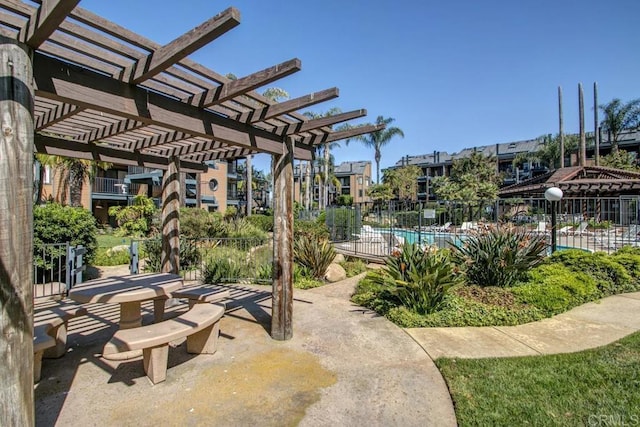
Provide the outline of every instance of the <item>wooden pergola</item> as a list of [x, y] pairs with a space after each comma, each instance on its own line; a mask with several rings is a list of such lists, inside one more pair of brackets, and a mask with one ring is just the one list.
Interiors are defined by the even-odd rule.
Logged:
[[500, 198], [519, 197], [544, 197], [545, 190], [554, 186], [560, 188], [566, 197], [593, 197], [597, 196], [608, 197], [614, 197], [622, 195], [637, 195], [640, 191], [640, 173], [636, 172], [605, 167], [589, 166], [572, 166], [553, 170], [541, 175], [501, 189], [499, 193]]
[[0, 0], [0, 118], [2, 125], [0, 152], [0, 297], [2, 337], [0, 341], [0, 391], [0, 425], [33, 425], [33, 363], [32, 224], [33, 152], [164, 169], [162, 205], [163, 271], [178, 272], [179, 239], [180, 172], [205, 171], [204, 162], [267, 153], [273, 156], [274, 194], [274, 274], [271, 336], [282, 341], [292, 337], [292, 241], [293, 159], [312, 160], [314, 146], [379, 130], [380, 126], [366, 125], [339, 132], [331, 131], [331, 125], [367, 115], [363, 109], [311, 121], [296, 111], [338, 97], [338, 88], [331, 88], [279, 103], [272, 102], [253, 90], [301, 70], [301, 61], [295, 58], [233, 81], [187, 58], [187, 56], [240, 24], [240, 13], [234, 8], [227, 9], [169, 43], [162, 46], [77, 6], [80, 0]]

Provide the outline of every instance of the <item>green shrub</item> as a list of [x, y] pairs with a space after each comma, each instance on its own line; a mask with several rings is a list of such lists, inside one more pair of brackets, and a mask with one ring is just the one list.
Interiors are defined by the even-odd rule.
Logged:
[[629, 290], [640, 290], [640, 247], [625, 246], [612, 255], [613, 260], [624, 267], [631, 277], [634, 288]]
[[385, 267], [379, 270], [370, 272], [367, 276], [373, 282], [388, 288], [389, 293], [397, 298], [400, 303], [410, 310], [420, 314], [432, 313], [441, 307], [448, 292], [460, 282], [460, 277], [455, 266], [451, 261], [448, 251], [443, 250], [429, 251], [423, 251], [416, 244], [404, 245], [399, 255], [387, 258]]
[[222, 248], [221, 250], [217, 249], [208, 254], [202, 269], [202, 281], [209, 284], [237, 282], [240, 278], [246, 278], [248, 272], [252, 270], [248, 264], [245, 252], [227, 248]]
[[324, 282], [311, 278], [306, 277], [302, 277], [297, 280], [294, 281], [293, 286], [298, 289], [309, 289], [318, 287], [324, 285]]
[[245, 218], [248, 222], [257, 228], [265, 232], [272, 232], [274, 224], [274, 217], [271, 215], [253, 215]]
[[474, 326], [506, 326], [522, 324], [543, 319], [544, 315], [537, 308], [524, 305], [503, 306], [487, 304], [473, 299], [457, 296], [457, 292], [468, 287], [462, 287], [457, 289], [445, 299], [444, 303], [440, 310], [426, 315], [420, 315], [410, 311], [403, 307], [395, 307], [386, 312], [386, 317], [396, 324], [402, 327], [451, 327]]
[[332, 244], [327, 240], [319, 240], [302, 235], [295, 238], [293, 250], [294, 254], [294, 262], [303, 266], [309, 269], [312, 278], [322, 279], [324, 276], [328, 267], [335, 257], [336, 253]]
[[237, 218], [227, 223], [227, 237], [233, 239], [248, 239], [266, 241], [268, 236], [266, 232], [249, 222], [246, 217], [241, 218]]
[[113, 251], [109, 248], [100, 247], [97, 250], [94, 261], [93, 260], [93, 265], [98, 266], [108, 266], [125, 265], [130, 263], [130, 259], [129, 250], [125, 250]]
[[302, 220], [297, 220], [297, 218], [294, 222], [294, 235], [297, 239], [298, 236], [305, 236], [309, 238], [313, 238], [319, 240], [324, 240], [329, 238], [329, 232], [327, 226], [323, 223], [318, 222], [314, 221]]
[[180, 233], [182, 237], [193, 238], [202, 238], [227, 237], [227, 225], [220, 213], [214, 212], [208, 212], [204, 209], [190, 208], [181, 208], [179, 213], [180, 217]]
[[512, 228], [503, 227], [472, 234], [459, 246], [452, 246], [453, 259], [461, 266], [465, 272], [468, 283], [483, 286], [495, 286], [506, 287], [514, 285], [529, 270], [542, 262], [544, 258], [546, 246], [544, 236], [533, 235], [524, 231], [519, 231]]
[[43, 257], [44, 244], [69, 242], [71, 246], [81, 245], [87, 250], [83, 258], [84, 263], [89, 264], [93, 262], [97, 245], [97, 229], [96, 220], [90, 212], [80, 207], [72, 207], [51, 203], [42, 205], [35, 205], [33, 209], [33, 223], [34, 265], [39, 268], [57, 268], [57, 262], [51, 262], [51, 257], [61, 255], [66, 259], [65, 249], [55, 250], [48, 250]]
[[353, 204], [353, 196], [349, 195], [339, 195], [336, 200], [337, 205], [340, 206], [352, 206]]
[[109, 216], [115, 217], [119, 227], [118, 234], [125, 236], [135, 236], [139, 237], [146, 236], [153, 232], [152, 225], [153, 221], [153, 217], [156, 212], [156, 208], [153, 200], [143, 195], [138, 195], [133, 198], [132, 205], [126, 206], [111, 206], [108, 211]]
[[561, 263], [574, 272], [578, 273], [582, 272], [587, 274], [595, 280], [597, 286], [604, 296], [635, 290], [634, 281], [630, 275], [622, 265], [616, 262], [614, 257], [602, 252], [592, 253], [580, 250], [564, 250], [562, 251], [557, 251], [548, 259], [553, 263]]
[[352, 277], [364, 272], [367, 271], [367, 264], [361, 260], [357, 259], [352, 261], [345, 261], [339, 264], [345, 269], [347, 277]]
[[[202, 259], [197, 240], [180, 238], [179, 243], [180, 248], [179, 255], [180, 271], [196, 269], [200, 267]], [[140, 251], [144, 255], [146, 259], [144, 271], [149, 272], [159, 272], [161, 269], [161, 259], [162, 243], [160, 239], [148, 239], [141, 244]]]
[[326, 211], [326, 225], [330, 233], [330, 239], [335, 242], [338, 241], [346, 241], [352, 239], [352, 236], [357, 233], [360, 228], [360, 220], [359, 215], [356, 215], [357, 211], [351, 208], [328, 208]]
[[266, 283], [270, 284], [273, 280], [273, 265], [272, 261], [267, 263], [263, 263], [258, 265], [256, 271], [256, 281], [259, 283]]

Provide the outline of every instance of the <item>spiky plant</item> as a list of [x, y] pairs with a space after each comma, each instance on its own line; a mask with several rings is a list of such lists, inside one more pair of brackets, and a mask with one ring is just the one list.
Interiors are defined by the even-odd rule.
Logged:
[[390, 294], [395, 296], [401, 304], [410, 310], [420, 314], [427, 314], [432, 313], [440, 309], [448, 292], [460, 283], [460, 276], [457, 271], [457, 267], [452, 263], [448, 251], [444, 250], [430, 250], [424, 251], [416, 245], [404, 245], [402, 251], [396, 256], [389, 257], [386, 262], [386, 266], [378, 271], [372, 272], [366, 277], [373, 282], [385, 286]]
[[294, 261], [309, 270], [313, 278], [323, 278], [329, 266], [335, 257], [336, 253], [334, 248], [328, 240], [313, 238], [303, 235], [299, 235], [294, 241]]
[[506, 287], [514, 285], [529, 270], [542, 262], [546, 253], [546, 243], [543, 235], [534, 235], [525, 231], [519, 231], [514, 228], [502, 227], [470, 235], [459, 246], [452, 246], [452, 253], [454, 261], [465, 271], [468, 283], [480, 286], [493, 286]]

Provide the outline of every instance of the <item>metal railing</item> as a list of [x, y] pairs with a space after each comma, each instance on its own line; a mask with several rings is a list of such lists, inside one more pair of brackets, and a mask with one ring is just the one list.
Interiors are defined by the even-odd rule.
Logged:
[[387, 256], [400, 247], [403, 242], [442, 247], [460, 244], [472, 233], [492, 228], [515, 227], [521, 230], [546, 236], [550, 250], [552, 242], [551, 236], [555, 233], [558, 249], [576, 248], [581, 250], [612, 252], [626, 245], [640, 246], [640, 237], [637, 232], [640, 221], [640, 196], [624, 196], [613, 198], [565, 198], [558, 203], [555, 230], [552, 226], [551, 203], [544, 199], [535, 198], [480, 201], [473, 203], [456, 202], [436, 203], [414, 203], [360, 204], [350, 208], [327, 209], [327, 223], [331, 238], [339, 251], [353, 255], [373, 258]]
[[[179, 272], [187, 280], [198, 280], [208, 283], [236, 282], [271, 283], [272, 277], [273, 243], [271, 239], [204, 238], [203, 238], [184, 238], [180, 240]], [[130, 273], [161, 271], [160, 261], [162, 248], [160, 239], [148, 239], [146, 240], [133, 240], [130, 248], [131, 258]]]
[[82, 283], [82, 275], [86, 267], [83, 263], [83, 257], [86, 253], [86, 249], [81, 246], [74, 247], [68, 243], [40, 244], [34, 250], [34, 297], [40, 297], [61, 295], [65, 295], [75, 284]]

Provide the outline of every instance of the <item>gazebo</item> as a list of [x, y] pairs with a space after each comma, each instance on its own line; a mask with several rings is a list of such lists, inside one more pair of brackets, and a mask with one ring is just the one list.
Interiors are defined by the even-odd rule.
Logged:
[[187, 58], [188, 55], [240, 24], [240, 12], [231, 7], [167, 44], [160, 45], [77, 6], [80, 0], [1, 0], [0, 5], [0, 46], [2, 141], [0, 145], [0, 300], [3, 337], [0, 341], [1, 425], [33, 425], [32, 343], [33, 316], [32, 223], [33, 159], [34, 152], [167, 170], [163, 175], [162, 216], [162, 271], [178, 272], [180, 172], [205, 171], [204, 162], [267, 153], [273, 156], [274, 194], [274, 268], [271, 337], [282, 341], [292, 337], [292, 225], [293, 159], [312, 160], [314, 146], [383, 129], [370, 124], [335, 133], [331, 125], [367, 115], [363, 109], [311, 121], [296, 111], [339, 96], [335, 87], [276, 104], [253, 90], [301, 70], [301, 61], [295, 58], [233, 81]]
[[640, 194], [640, 172], [603, 167], [589, 166], [575, 166], [556, 169], [541, 175], [501, 189], [498, 195], [503, 198], [531, 196], [536, 197], [542, 197], [546, 189], [554, 186], [560, 188], [567, 197], [582, 197], [636, 195]]

